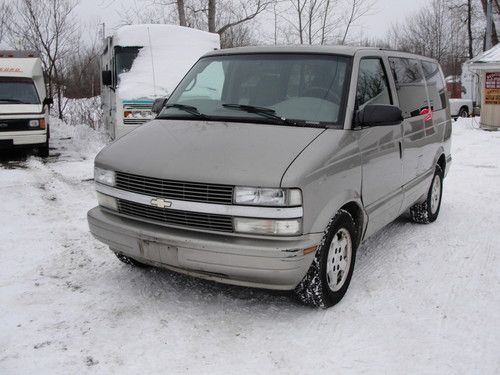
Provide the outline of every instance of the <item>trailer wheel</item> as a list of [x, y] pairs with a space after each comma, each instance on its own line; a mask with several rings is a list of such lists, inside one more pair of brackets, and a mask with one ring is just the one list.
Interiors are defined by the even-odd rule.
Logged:
[[469, 117], [469, 111], [467, 107], [466, 106], [462, 106], [464, 107], [461, 107], [459, 111], [458, 116], [462, 118], [466, 118]]

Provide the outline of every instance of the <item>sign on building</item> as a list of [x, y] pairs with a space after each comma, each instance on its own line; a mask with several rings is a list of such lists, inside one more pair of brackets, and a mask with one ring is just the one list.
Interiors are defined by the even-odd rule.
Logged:
[[494, 105], [500, 105], [500, 72], [495, 73], [486, 73], [485, 82], [485, 104]]

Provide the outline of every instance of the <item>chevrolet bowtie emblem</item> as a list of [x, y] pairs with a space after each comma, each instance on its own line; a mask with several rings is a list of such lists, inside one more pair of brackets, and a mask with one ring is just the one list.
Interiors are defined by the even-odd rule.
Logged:
[[161, 198], [153, 198], [150, 203], [153, 206], [160, 208], [167, 208], [172, 206], [172, 202]]

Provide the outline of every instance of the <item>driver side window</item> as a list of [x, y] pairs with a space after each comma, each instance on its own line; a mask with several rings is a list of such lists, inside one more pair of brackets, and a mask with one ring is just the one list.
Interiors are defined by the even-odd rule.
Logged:
[[393, 104], [389, 90], [387, 75], [381, 59], [377, 58], [365, 58], [360, 61], [356, 97], [356, 108], [361, 109], [368, 104]]

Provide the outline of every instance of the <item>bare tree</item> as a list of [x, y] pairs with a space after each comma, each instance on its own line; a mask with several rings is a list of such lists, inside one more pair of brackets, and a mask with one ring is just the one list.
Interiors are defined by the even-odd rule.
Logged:
[[373, 2], [370, 0], [351, 0], [350, 8], [347, 15], [347, 19], [344, 33], [340, 43], [345, 45], [350, 30], [355, 23], [361, 18], [369, 14], [373, 6]]
[[64, 68], [63, 61], [77, 48], [78, 34], [78, 27], [73, 16], [73, 11], [77, 4], [77, 0], [47, 0], [43, 1], [31, 0], [18, 0], [14, 7], [13, 20], [7, 24], [7, 38], [12, 47], [36, 51], [40, 54], [45, 74], [47, 78], [48, 90], [50, 95], [56, 95], [58, 112], [58, 117], [63, 119], [63, 92], [64, 84], [63, 80]]
[[1, 2], [0, 3], [0, 43], [3, 40], [6, 28], [7, 25], [12, 13], [12, 9], [7, 2], [3, 1]]
[[[492, 28], [491, 45], [496, 45], [499, 41], [496, 24], [494, 21], [492, 24]], [[500, 16], [500, 4], [498, 0], [492, 0], [493, 2], [493, 13], [499, 14]], [[487, 17], [488, 0], [481, 0], [481, 3], [485, 18]]]
[[[292, 30], [296, 36], [298, 43], [302, 44], [306, 43], [311, 44], [325, 44], [334, 42], [345, 44], [351, 32], [353, 27], [360, 19], [368, 14], [372, 8], [373, 0], [288, 0], [287, 5], [281, 3], [280, 17], [275, 17], [275, 29], [281, 29], [283, 35], [286, 29]], [[280, 25], [276, 26], [276, 23], [284, 23], [286, 26]], [[290, 36], [286, 36], [287, 42]]]

